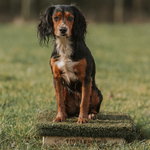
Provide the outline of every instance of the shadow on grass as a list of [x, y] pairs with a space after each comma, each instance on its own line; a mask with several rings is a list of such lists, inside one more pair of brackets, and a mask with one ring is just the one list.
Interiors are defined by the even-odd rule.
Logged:
[[137, 139], [141, 140], [146, 139], [150, 139], [150, 121], [149, 123], [143, 124], [138, 123], [135, 125], [137, 132], [138, 138]]
[[15, 76], [11, 76], [6, 74], [0, 74], [0, 81], [5, 81], [16, 80], [16, 77]]

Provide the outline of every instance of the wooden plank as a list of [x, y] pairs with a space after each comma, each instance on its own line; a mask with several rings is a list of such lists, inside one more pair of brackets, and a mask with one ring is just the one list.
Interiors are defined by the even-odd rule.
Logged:
[[125, 139], [121, 138], [108, 138], [110, 137], [101, 138], [85, 137], [63, 137], [53, 136], [55, 137], [47, 136], [43, 136], [43, 144], [46, 145], [44, 144], [55, 145], [63, 144], [65, 143], [73, 145], [73, 144], [78, 143], [86, 144], [90, 144], [94, 142], [95, 142], [103, 144], [113, 144], [117, 143], [118, 144], [122, 144], [126, 142]]

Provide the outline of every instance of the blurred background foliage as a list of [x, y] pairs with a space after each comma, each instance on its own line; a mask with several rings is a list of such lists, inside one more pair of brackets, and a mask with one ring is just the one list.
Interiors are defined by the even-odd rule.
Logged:
[[133, 23], [149, 22], [150, 20], [150, 0], [0, 0], [0, 22], [8, 22], [16, 20], [14, 19], [31, 20], [37, 20], [41, 11], [48, 7], [49, 5], [64, 4], [72, 4], [78, 6], [86, 17], [88, 21], [111, 23]]

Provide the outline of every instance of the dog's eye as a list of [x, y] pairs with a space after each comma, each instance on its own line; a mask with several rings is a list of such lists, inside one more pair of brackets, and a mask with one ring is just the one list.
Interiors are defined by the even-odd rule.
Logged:
[[73, 21], [73, 17], [69, 17], [67, 18], [69, 22], [72, 22]]
[[59, 21], [59, 17], [55, 16], [57, 17], [54, 17], [55, 22], [56, 21]]

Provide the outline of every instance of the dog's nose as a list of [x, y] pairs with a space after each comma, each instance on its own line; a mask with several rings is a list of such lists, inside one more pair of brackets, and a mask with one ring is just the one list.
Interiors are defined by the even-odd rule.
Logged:
[[62, 27], [61, 26], [60, 31], [62, 34], [66, 33], [67, 29], [66, 27]]

